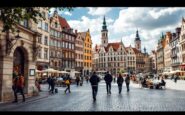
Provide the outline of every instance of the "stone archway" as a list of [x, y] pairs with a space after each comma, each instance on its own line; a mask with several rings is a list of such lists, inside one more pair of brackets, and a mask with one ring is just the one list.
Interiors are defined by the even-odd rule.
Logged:
[[28, 87], [28, 53], [25, 48], [20, 46], [21, 47], [17, 47], [14, 52], [13, 57], [13, 73], [22, 74], [24, 76], [25, 80], [25, 87], [24, 89], [25, 93], [28, 93], [28, 89], [27, 91]]

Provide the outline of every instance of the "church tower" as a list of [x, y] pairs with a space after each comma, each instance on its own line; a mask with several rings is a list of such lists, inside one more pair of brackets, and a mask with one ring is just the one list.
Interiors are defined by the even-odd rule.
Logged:
[[138, 31], [137, 29], [136, 33], [135, 44], [135, 48], [140, 51], [141, 51], [141, 42]]
[[101, 32], [101, 45], [105, 47], [108, 45], [108, 32], [106, 23], [105, 16], [104, 16], [102, 29]]

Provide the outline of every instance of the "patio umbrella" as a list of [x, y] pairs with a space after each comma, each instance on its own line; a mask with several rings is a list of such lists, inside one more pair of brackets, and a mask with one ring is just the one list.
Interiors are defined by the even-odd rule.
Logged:
[[58, 70], [56, 70], [52, 68], [47, 68], [49, 69], [43, 70], [43, 72], [54, 73], [58, 73]]
[[66, 74], [70, 72], [63, 71], [59, 71], [59, 73], [66, 73]]
[[36, 73], [42, 73], [42, 71], [38, 70], [36, 70]]
[[79, 73], [81, 72], [75, 71], [73, 72], [75, 73]]

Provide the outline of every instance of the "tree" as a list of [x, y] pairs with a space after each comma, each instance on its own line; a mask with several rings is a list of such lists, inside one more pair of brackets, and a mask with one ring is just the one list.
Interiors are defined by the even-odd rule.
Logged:
[[[9, 54], [13, 45], [11, 38], [10, 39], [9, 34], [10, 32], [14, 33], [15, 29], [15, 27], [20, 21], [27, 20], [32, 20], [36, 23], [38, 23], [37, 19], [41, 18], [45, 20], [44, 16], [42, 15], [40, 11], [40, 7], [15, 7], [17, 8], [13, 7], [12, 8], [6, 7], [2, 7], [4, 8], [0, 8], [0, 21], [2, 21], [3, 25], [3, 30], [1, 31], [6, 33], [6, 54]], [[56, 7], [55, 10], [64, 10], [66, 9], [70, 11], [74, 9], [71, 7]], [[50, 9], [53, 7], [45, 7], [46, 9], [50, 11]]]
[[[38, 17], [42, 18], [43, 20], [44, 18], [41, 13], [39, 9], [39, 7], [18, 7], [14, 8], [13, 6], [12, 8], [6, 7], [2, 7], [4, 8], [0, 8], [0, 19], [3, 23], [3, 28], [2, 32], [9, 32], [11, 30], [13, 33], [14, 31], [14, 26], [21, 21], [26, 20], [33, 20], [36, 24], [37, 22]], [[74, 9], [71, 7], [56, 7], [55, 10], [63, 10], [67, 9], [67, 10], [71, 11]], [[53, 7], [46, 7], [49, 11]]]

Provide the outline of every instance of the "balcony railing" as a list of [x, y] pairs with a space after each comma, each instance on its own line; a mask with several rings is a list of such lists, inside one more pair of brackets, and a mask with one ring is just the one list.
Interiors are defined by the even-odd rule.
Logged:
[[172, 66], [176, 66], [180, 65], [180, 62], [175, 62], [170, 65]]
[[177, 58], [177, 54], [171, 54], [171, 58]]

